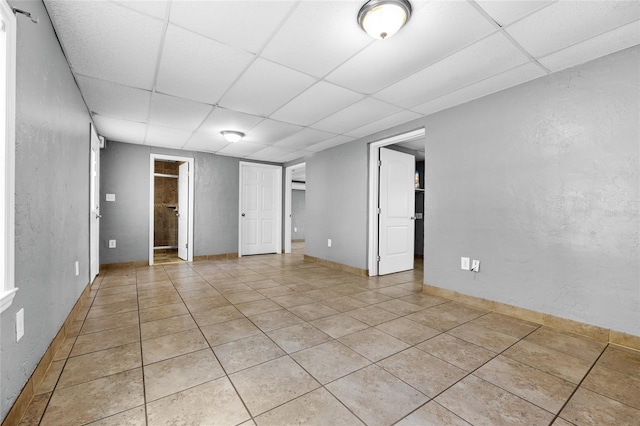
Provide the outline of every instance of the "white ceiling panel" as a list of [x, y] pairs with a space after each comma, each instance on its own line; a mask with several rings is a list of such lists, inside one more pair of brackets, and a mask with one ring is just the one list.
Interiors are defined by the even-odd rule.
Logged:
[[130, 86], [149, 90], [152, 88], [158, 54], [160, 47], [163, 25], [161, 20], [154, 19], [110, 2], [94, 1], [83, 2], [75, 1], [47, 1], [46, 5], [56, 29], [60, 37], [72, 69], [81, 74]]
[[149, 119], [149, 123], [167, 127], [191, 131], [195, 131], [211, 111], [213, 107], [209, 105], [162, 94], [154, 93], [151, 102]]
[[274, 113], [272, 117], [276, 119], [300, 125], [309, 125], [321, 119], [362, 99], [364, 95], [349, 90], [324, 81], [320, 81]]
[[356, 23], [357, 14], [362, 5], [359, 1], [302, 1], [293, 13], [262, 52], [263, 56], [277, 62], [316, 76], [320, 77], [325, 75], [365, 46], [373, 41]]
[[104, 136], [108, 140], [131, 143], [138, 144], [144, 144], [146, 129], [146, 124], [138, 122], [136, 122], [98, 115], [94, 115], [93, 119], [100, 135]]
[[[303, 150], [299, 150], [289, 155], [280, 158], [279, 162], [286, 163], [294, 160], [303, 159], [303, 158], [313, 154], [313, 152]], [[299, 180], [304, 181], [305, 177], [304, 172], [294, 176], [294, 180]]]
[[359, 138], [408, 122], [421, 117], [421, 115], [411, 111], [403, 110], [396, 114], [375, 121], [359, 128], [352, 130], [346, 133], [347, 136]]
[[318, 152], [337, 146], [347, 143], [354, 140], [354, 138], [349, 137], [342, 135], [340, 135], [319, 143], [313, 145], [307, 148], [306, 151]]
[[265, 119], [263, 118], [227, 109], [216, 107], [199, 129], [199, 132], [209, 134], [219, 135], [222, 130], [231, 130], [240, 131], [246, 133], [259, 123]]
[[428, 115], [490, 94], [534, 79], [545, 75], [545, 73], [540, 67], [533, 63], [528, 63], [491, 77], [453, 92], [414, 107], [413, 110], [425, 115]]
[[219, 136], [201, 133], [194, 133], [188, 141], [184, 147], [184, 149], [193, 151], [210, 152], [216, 152], [222, 149], [229, 144], [222, 136]]
[[295, 149], [305, 149], [310, 146], [320, 142], [331, 138], [336, 135], [329, 133], [309, 128], [304, 128], [304, 129], [288, 137], [281, 140], [275, 144], [277, 146]]
[[316, 79], [310, 76], [264, 59], [258, 58], [231, 88], [220, 101], [221, 106], [246, 113], [265, 116], [271, 114], [314, 83]]
[[300, 131], [302, 128], [298, 126], [287, 123], [266, 119], [249, 131], [244, 139], [248, 142], [253, 142], [265, 145], [271, 145]]
[[433, 1], [412, 16], [406, 27], [396, 35], [386, 40], [379, 41], [372, 44], [330, 74], [326, 79], [360, 92], [371, 94], [384, 88], [438, 60], [496, 30], [493, 25], [468, 3], [459, 1], [451, 2]]
[[286, 148], [270, 146], [253, 154], [248, 156], [247, 158], [266, 161], [272, 161], [277, 162], [281, 161], [281, 158], [289, 156], [299, 151], [287, 148]]
[[478, 5], [499, 24], [503, 27], [508, 25], [525, 16], [552, 3], [554, 1], [530, 1], [526, 0], [510, 1], [500, 0], [502, 1], [490, 0], [475, 0]]
[[220, 43], [169, 24], [167, 31], [158, 77], [157, 86], [158, 91], [180, 97], [206, 103], [215, 104], [238, 76], [247, 66], [254, 56], [249, 53]]
[[178, 25], [205, 36], [219, 41], [254, 53], [258, 52], [275, 31], [295, 3], [294, 1], [282, 0], [278, 1], [265, 1], [253, 2], [250, 8], [241, 1], [179, 1], [173, 3], [171, 11], [170, 21]]
[[145, 90], [133, 88], [80, 75], [76, 75], [76, 79], [89, 109], [93, 112], [106, 116], [125, 119], [142, 122], [147, 120], [151, 96], [151, 92]]
[[167, 147], [171, 148], [180, 149], [184, 146], [191, 136], [193, 132], [155, 125], [148, 125], [147, 133], [145, 140], [145, 144], [155, 146]]
[[507, 32], [530, 53], [537, 58], [554, 52], [594, 36], [619, 27], [640, 18], [640, 1], [559, 1], [506, 28]]
[[314, 124], [312, 127], [317, 129], [335, 133], [344, 133], [401, 111], [401, 109], [397, 107], [372, 98], [367, 98], [342, 110]]
[[171, 1], [147, 0], [142, 1], [138, 0], [111, 0], [116, 4], [132, 9], [155, 18], [165, 19], [167, 10], [167, 7]]
[[245, 157], [255, 153], [266, 148], [266, 145], [248, 142], [244, 141], [229, 144], [224, 148], [219, 151], [218, 150], [218, 154], [229, 156]]
[[466, 48], [388, 88], [378, 93], [376, 97], [396, 105], [409, 108], [483, 79], [520, 65], [530, 60], [501, 33], [496, 33]]
[[635, 21], [629, 24], [579, 43], [545, 57], [539, 59], [539, 62], [554, 72], [573, 66], [640, 44], [640, 21]]

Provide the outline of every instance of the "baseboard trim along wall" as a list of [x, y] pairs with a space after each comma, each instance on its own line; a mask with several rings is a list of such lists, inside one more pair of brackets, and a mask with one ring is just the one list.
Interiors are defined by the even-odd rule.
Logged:
[[354, 274], [359, 276], [368, 277], [368, 270], [362, 269], [339, 263], [315, 257], [304, 254], [304, 261], [309, 262], [316, 263], [327, 267], [331, 269], [335, 269]]
[[638, 336], [568, 319], [490, 300], [468, 295], [451, 290], [425, 284], [423, 284], [423, 292], [436, 296], [439, 296], [472, 306], [488, 310], [553, 328], [558, 330], [586, 336], [600, 341], [614, 344], [630, 348], [636, 350], [640, 350], [640, 336]]
[[66, 337], [71, 337], [77, 335], [80, 330], [73, 330], [72, 326], [82, 310], [86, 316], [88, 308], [83, 310], [84, 305], [89, 297], [92, 285], [88, 284], [83, 291], [60, 329], [42, 357], [5, 418], [2, 422], [2, 426], [9, 426], [19, 424], [29, 405], [34, 397], [48, 370], [55, 358], [56, 354], [62, 345]]

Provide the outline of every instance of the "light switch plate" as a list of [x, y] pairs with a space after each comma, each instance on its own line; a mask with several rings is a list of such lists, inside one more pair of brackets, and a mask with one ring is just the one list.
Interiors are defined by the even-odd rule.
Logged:
[[109, 240], [108, 245], [109, 248], [116, 248], [116, 240]]
[[19, 341], [24, 335], [24, 308], [21, 308], [16, 314], [16, 341]]
[[464, 270], [469, 271], [470, 269], [470, 259], [467, 257], [461, 257], [461, 269]]
[[115, 194], [106, 194], [106, 201], [115, 202]]
[[475, 272], [479, 272], [480, 261], [478, 260], [473, 260], [472, 262], [472, 266], [471, 270]]

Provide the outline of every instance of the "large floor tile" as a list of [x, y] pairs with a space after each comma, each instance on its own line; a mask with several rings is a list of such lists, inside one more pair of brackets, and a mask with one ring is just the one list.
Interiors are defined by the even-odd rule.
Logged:
[[410, 315], [407, 318], [422, 324], [441, 331], [446, 331], [472, 320], [488, 312], [455, 302], [450, 302], [437, 305]]
[[211, 296], [213, 297], [208, 297], [185, 300], [185, 303], [188, 308], [190, 312], [195, 312], [217, 308], [230, 305], [230, 303], [225, 297], [221, 296]]
[[409, 344], [414, 345], [431, 338], [441, 333], [440, 331], [431, 328], [405, 318], [399, 318], [394, 320], [377, 325], [376, 328], [388, 334]]
[[152, 401], [166, 396], [201, 384], [218, 378], [223, 376], [224, 372], [218, 361], [211, 350], [207, 348], [199, 351], [179, 356], [145, 366], [144, 371], [146, 397], [147, 401]]
[[207, 343], [199, 329], [193, 329], [142, 341], [143, 364], [147, 365], [177, 356], [207, 348], [209, 347]]
[[365, 357], [371, 361], [375, 362], [408, 348], [410, 345], [383, 332], [375, 328], [370, 328], [341, 337], [339, 341]]
[[369, 426], [390, 425], [406, 416], [428, 400], [426, 396], [379, 367], [372, 365], [326, 385], [327, 389]]
[[90, 426], [147, 426], [145, 408], [143, 405], [123, 412], [113, 415], [91, 423]]
[[395, 299], [380, 303], [379, 303], [374, 306], [402, 316], [417, 312], [425, 309], [425, 307], [402, 300], [398, 299]]
[[518, 341], [520, 339], [488, 328], [483, 327], [472, 322], [470, 322], [450, 330], [447, 333], [461, 339], [497, 353], [501, 352]]
[[369, 303], [359, 300], [349, 296], [342, 296], [337, 298], [324, 300], [323, 299], [322, 303], [338, 311], [342, 312], [349, 311], [369, 305]]
[[592, 363], [598, 358], [605, 348], [606, 344], [590, 338], [562, 332], [546, 327], [541, 327], [525, 338], [526, 341], [532, 342], [550, 348], [568, 355], [577, 357]]
[[603, 366], [598, 363], [593, 368], [586, 377], [582, 384], [583, 387], [640, 410], [640, 377], [637, 377], [637, 372], [634, 374], [623, 373]]
[[640, 379], [640, 351], [633, 350], [617, 346], [610, 345], [607, 348], [599, 359], [597, 365], [626, 374], [631, 375]]
[[561, 412], [560, 417], [576, 425], [636, 425], [640, 416], [640, 411], [629, 406], [584, 388], [579, 388]]
[[427, 425], [432, 426], [470, 426], [468, 423], [450, 411], [433, 401], [431, 401], [397, 423], [397, 426], [423, 426]]
[[472, 321], [473, 323], [492, 330], [518, 338], [522, 338], [539, 328], [540, 325], [493, 312], [486, 315], [484, 315]]
[[242, 318], [244, 317], [240, 311], [233, 306], [230, 305], [211, 309], [204, 310], [191, 313], [198, 326], [203, 327], [208, 325], [215, 324], [232, 320]]
[[188, 314], [189, 311], [183, 302], [149, 308], [144, 310], [140, 310], [139, 315], [141, 324], [142, 323], [153, 321], [180, 315]]
[[120, 328], [112, 329], [104, 331], [78, 336], [71, 352], [70, 356], [76, 356], [98, 351], [139, 341], [140, 337], [139, 326], [135, 325]]
[[140, 325], [142, 341], [144, 340], [178, 332], [197, 328], [197, 326], [191, 315], [187, 314], [186, 315], [176, 316], [143, 323]]
[[400, 316], [393, 313], [383, 309], [373, 306], [369, 306], [345, 312], [348, 315], [359, 320], [360, 321], [371, 326], [374, 326], [397, 318]]
[[304, 321], [292, 313], [284, 309], [268, 312], [248, 317], [252, 322], [263, 331], [266, 332], [295, 325], [303, 322]]
[[292, 354], [291, 356], [321, 383], [325, 384], [351, 373], [372, 363], [365, 358], [336, 340], [319, 345]]
[[150, 425], [166, 426], [181, 425], [236, 425], [250, 419], [249, 414], [227, 377], [222, 378], [194, 387], [149, 403], [147, 407], [148, 421]]
[[320, 388], [280, 406], [257, 417], [256, 421], [259, 426], [306, 425], [326, 426], [329, 425], [342, 425], [346, 426], [351, 425], [364, 425], [357, 417], [342, 405], [339, 401], [323, 388]]
[[325, 317], [310, 322], [315, 326], [327, 334], [334, 338], [338, 338], [364, 329], [369, 328], [369, 326], [345, 314], [336, 314], [336, 315]]
[[417, 348], [433, 355], [447, 362], [467, 371], [472, 371], [496, 356], [497, 354], [473, 344], [444, 333], [434, 337], [416, 346]]
[[138, 316], [138, 312], [134, 311], [130, 311], [112, 315], [108, 315], [95, 318], [86, 319], [83, 324], [79, 334], [86, 334], [108, 330], [128, 326], [133, 326], [137, 325], [139, 321]]
[[246, 316], [252, 316], [272, 311], [284, 309], [281, 306], [270, 300], [264, 299], [235, 305], [240, 312]]
[[231, 375], [229, 376], [252, 415], [256, 416], [318, 388], [320, 384], [289, 357], [285, 356]]
[[201, 327], [201, 330], [207, 340], [212, 347], [233, 341], [260, 334], [262, 334], [261, 330], [255, 326], [252, 322], [245, 318], [238, 319]]
[[227, 373], [230, 374], [285, 355], [285, 352], [264, 334], [260, 334], [220, 345], [213, 348], [216, 355]]
[[303, 323], [268, 332], [267, 335], [277, 344], [288, 353], [296, 352], [325, 342], [332, 338], [309, 323]]
[[338, 313], [338, 311], [318, 302], [302, 305], [289, 308], [288, 310], [293, 313], [300, 318], [306, 321], [311, 321], [333, 315]]

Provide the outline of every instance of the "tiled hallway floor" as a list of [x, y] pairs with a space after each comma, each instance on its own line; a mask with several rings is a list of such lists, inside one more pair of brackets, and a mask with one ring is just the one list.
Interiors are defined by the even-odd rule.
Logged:
[[420, 293], [422, 270], [374, 278], [360, 277], [304, 262], [300, 254], [272, 255], [138, 268], [110, 269], [102, 273], [92, 290], [90, 302], [75, 325], [77, 335], [66, 338], [22, 424], [61, 425], [292, 425], [303, 424], [328, 425], [516, 425], [637, 425], [640, 418], [640, 353]]

